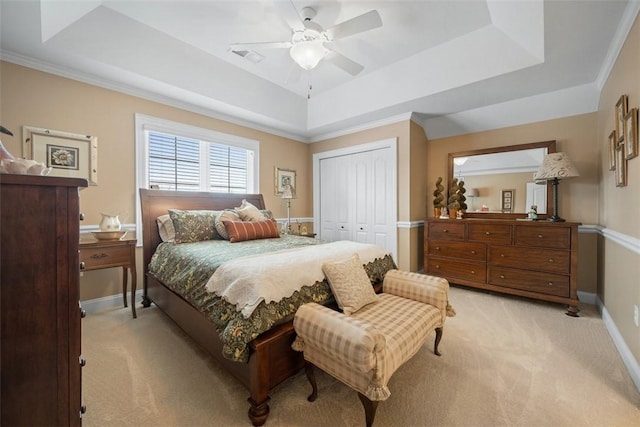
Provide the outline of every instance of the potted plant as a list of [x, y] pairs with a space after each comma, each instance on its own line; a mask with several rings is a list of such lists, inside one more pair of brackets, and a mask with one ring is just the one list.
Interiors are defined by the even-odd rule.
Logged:
[[460, 199], [460, 195], [458, 192], [458, 179], [454, 177], [449, 189], [449, 196], [447, 200], [447, 207], [449, 211], [449, 216], [452, 218], [456, 218], [457, 211], [461, 209]]
[[433, 202], [434, 208], [434, 215], [436, 218], [440, 217], [441, 212], [441, 208], [446, 207], [445, 202], [445, 197], [443, 193], [445, 188], [442, 184], [442, 177], [438, 177], [438, 178], [435, 184], [436, 188], [433, 193], [434, 198]]
[[462, 180], [461, 179], [458, 183], [457, 191], [459, 204], [460, 204], [460, 209], [465, 213], [468, 208], [468, 207], [466, 203], [466, 198], [465, 194], [466, 190], [464, 186], [464, 181]]

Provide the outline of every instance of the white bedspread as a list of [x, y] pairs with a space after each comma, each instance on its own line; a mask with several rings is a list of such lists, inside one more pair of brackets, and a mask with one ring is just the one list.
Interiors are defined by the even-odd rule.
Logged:
[[223, 263], [210, 278], [206, 286], [207, 292], [213, 292], [235, 306], [246, 319], [263, 300], [267, 303], [291, 296], [303, 286], [309, 286], [324, 279], [322, 268], [323, 263], [343, 260], [357, 253], [364, 265], [378, 258], [382, 258], [389, 253], [378, 246], [348, 241], [339, 241], [280, 251], [270, 253], [243, 257]]

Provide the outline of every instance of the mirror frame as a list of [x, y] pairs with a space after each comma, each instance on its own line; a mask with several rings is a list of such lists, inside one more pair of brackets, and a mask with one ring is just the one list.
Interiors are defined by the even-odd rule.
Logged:
[[[454, 173], [454, 164], [453, 159], [456, 157], [464, 157], [477, 155], [498, 153], [524, 150], [540, 148], [547, 148], [547, 154], [556, 152], [556, 140], [546, 141], [522, 144], [488, 148], [449, 153], [448, 158], [448, 186], [453, 181]], [[500, 219], [512, 219], [526, 217], [527, 213], [500, 213], [494, 212], [490, 213], [470, 212], [465, 212], [464, 217], [469, 218]], [[547, 211], [553, 207], [553, 193], [550, 185], [547, 185]], [[547, 213], [538, 215], [538, 219], [545, 219], [551, 214]]]

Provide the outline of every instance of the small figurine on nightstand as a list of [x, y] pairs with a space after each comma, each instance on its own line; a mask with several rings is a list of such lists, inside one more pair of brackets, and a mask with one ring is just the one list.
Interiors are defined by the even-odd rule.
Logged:
[[528, 219], [533, 220], [537, 220], [537, 207], [536, 205], [532, 205], [530, 210], [528, 214]]
[[463, 219], [463, 211], [461, 210], [457, 210], [456, 215], [456, 219]]
[[439, 217], [441, 219], [449, 219], [448, 211], [446, 207], [442, 207], [441, 209], [441, 213]]

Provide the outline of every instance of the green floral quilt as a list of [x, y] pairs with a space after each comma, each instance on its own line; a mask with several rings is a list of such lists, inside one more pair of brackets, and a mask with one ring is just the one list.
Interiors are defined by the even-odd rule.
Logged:
[[[247, 344], [262, 333], [277, 325], [292, 319], [298, 307], [307, 302], [326, 304], [335, 301], [326, 280], [303, 286], [291, 296], [276, 302], [267, 303], [263, 301], [255, 310], [250, 318], [246, 319], [236, 309], [234, 305], [215, 295], [206, 291], [205, 286], [209, 278], [222, 263], [236, 258], [321, 243], [320, 241], [306, 237], [286, 235], [279, 238], [255, 240], [234, 243], [224, 240], [215, 240], [178, 244], [167, 242], [160, 244], [152, 258], [149, 269], [159, 280], [207, 316], [219, 332], [223, 345], [223, 354], [225, 358], [239, 362], [247, 362], [249, 354]], [[387, 255], [364, 266], [372, 283], [381, 282], [388, 270], [397, 268], [391, 256]]]

